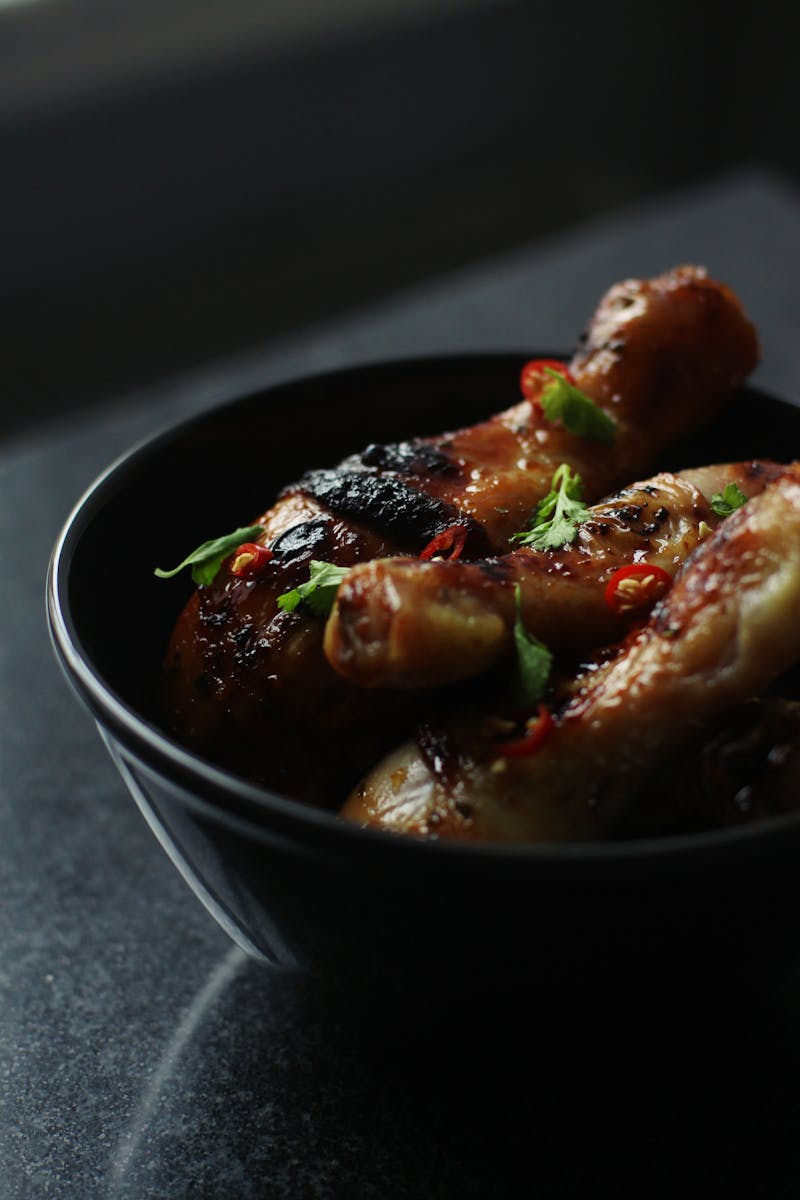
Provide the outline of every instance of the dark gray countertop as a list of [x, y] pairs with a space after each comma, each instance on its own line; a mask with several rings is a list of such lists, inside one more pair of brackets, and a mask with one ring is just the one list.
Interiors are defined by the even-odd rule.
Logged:
[[0, 595], [6, 630], [0, 649], [0, 985], [2, 989], [0, 1044], [0, 1195], [4, 1197], [258, 1197], [677, 1196], [692, 1184], [708, 1196], [795, 1196], [800, 1158], [794, 1134], [800, 1114], [800, 971], [757, 1009], [698, 1018], [697, 1028], [662, 1026], [637, 1033], [635, 1045], [618, 1030], [588, 1042], [579, 1032], [555, 1045], [544, 1029], [524, 1052], [482, 1044], [408, 1048], [399, 1032], [383, 1047], [368, 1046], [316, 1003], [302, 982], [247, 962], [190, 894], [145, 827], [85, 715], [69, 694], [50, 652], [43, 612], [43, 573], [49, 550], [71, 505], [99, 470], [133, 440], [222, 396], [297, 374], [363, 359], [461, 349], [548, 347], [569, 344], [601, 290], [619, 276], [652, 273], [677, 261], [701, 261], [736, 288], [761, 330], [765, 356], [758, 382], [785, 395], [800, 396], [797, 336], [800, 325], [800, 207], [794, 194], [770, 177], [749, 174], [599, 224], [433, 284], [380, 309], [193, 378], [80, 426], [33, 437], [0, 457]]

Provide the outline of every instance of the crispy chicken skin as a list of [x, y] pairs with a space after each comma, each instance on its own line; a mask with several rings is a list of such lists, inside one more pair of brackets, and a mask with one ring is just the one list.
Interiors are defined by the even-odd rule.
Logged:
[[307, 580], [312, 558], [344, 566], [397, 554], [417, 555], [433, 536], [457, 522], [467, 527], [466, 558], [507, 553], [509, 536], [524, 526], [532, 507], [548, 491], [554, 468], [565, 461], [583, 476], [587, 501], [594, 501], [640, 472], [668, 443], [702, 425], [746, 377], [758, 360], [757, 337], [734, 294], [696, 268], [682, 267], [651, 281], [628, 281], [605, 296], [571, 365], [577, 383], [618, 423], [613, 447], [583, 439], [545, 420], [538, 405], [527, 399], [481, 424], [450, 434], [391, 445], [372, 445], [333, 469], [312, 471], [287, 489], [259, 520], [264, 532], [256, 539], [275, 555], [254, 580], [235, 579], [225, 563], [213, 585], [197, 589], [177, 621], [165, 658], [163, 704], [169, 729], [184, 743], [233, 770], [299, 798], [317, 802], [336, 801], [372, 763], [411, 728], [429, 701], [407, 691], [367, 692], [341, 679], [322, 653], [323, 621], [299, 611], [281, 612], [277, 597]]
[[476, 724], [449, 728], [434, 757], [413, 743], [402, 747], [376, 768], [348, 799], [343, 815], [359, 823], [424, 836], [537, 842], [600, 839], [618, 824], [647, 773], [685, 750], [705, 723], [757, 692], [800, 659], [800, 464], [794, 464], [759, 495], [727, 518], [693, 555], [644, 628], [631, 634], [617, 656], [595, 671], [588, 669], [556, 721], [556, 728], [537, 752], [525, 758], [503, 758], [501, 746]]
[[406, 558], [379, 559], [356, 566], [341, 584], [326, 630], [324, 646], [328, 660], [345, 678], [366, 687], [414, 687], [441, 686], [485, 671], [513, 647], [513, 627], [516, 615], [515, 588], [519, 585], [522, 619], [527, 629], [555, 651], [579, 651], [620, 640], [631, 617], [615, 611], [604, 600], [605, 585], [619, 566], [645, 562], [673, 574], [720, 519], [709, 505], [712, 496], [734, 482], [748, 498], [757, 494], [781, 471], [777, 464], [761, 461], [661, 474], [627, 488], [591, 508], [591, 518], [578, 527], [575, 543], [559, 550], [519, 549], [505, 556], [472, 563], [448, 560], [424, 562]]

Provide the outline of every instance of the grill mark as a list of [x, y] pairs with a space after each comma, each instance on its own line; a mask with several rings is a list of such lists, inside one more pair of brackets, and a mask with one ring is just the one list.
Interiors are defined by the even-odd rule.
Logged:
[[458, 470], [458, 465], [438, 448], [431, 444], [417, 439], [393, 444], [370, 444], [358, 457], [361, 463], [366, 466], [392, 471], [400, 475], [453, 474]]
[[615, 516], [624, 523], [632, 526], [642, 516], [643, 505], [631, 504], [622, 506], [615, 510]]
[[298, 492], [313, 498], [337, 515], [353, 520], [399, 542], [416, 547], [423, 545], [441, 531], [455, 524], [467, 526], [467, 548], [471, 556], [483, 556], [492, 552], [485, 531], [474, 519], [461, 513], [455, 506], [432, 496], [395, 477], [341, 469], [310, 471], [287, 491]]
[[296, 524], [281, 534], [273, 541], [270, 547], [273, 553], [281, 557], [282, 561], [287, 562], [303, 553], [312, 552], [318, 557], [324, 557], [323, 552], [329, 541], [329, 522], [325, 519], [317, 519]]
[[457, 750], [443, 728], [424, 722], [416, 730], [416, 742], [426, 766], [438, 783], [448, 792], [454, 787], [462, 763]]

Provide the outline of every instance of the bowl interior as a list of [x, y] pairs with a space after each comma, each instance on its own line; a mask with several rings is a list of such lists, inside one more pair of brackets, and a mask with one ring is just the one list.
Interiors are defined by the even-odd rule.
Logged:
[[[59, 586], [63, 613], [78, 651], [104, 686], [149, 724], [160, 725], [156, 696], [161, 659], [173, 624], [192, 587], [188, 577], [166, 583], [153, 577], [154, 566], [171, 567], [192, 547], [251, 520], [267, 508], [281, 488], [308, 469], [330, 465], [371, 442], [391, 441], [468, 425], [514, 403], [518, 396], [518, 372], [527, 354], [410, 361], [349, 370], [284, 385], [228, 403], [179, 426], [123, 458], [90, 493], [73, 520], [63, 545]], [[657, 466], [677, 468], [755, 457], [788, 458], [800, 435], [800, 409], [751, 389], [744, 389], [710, 427], [670, 451]]]

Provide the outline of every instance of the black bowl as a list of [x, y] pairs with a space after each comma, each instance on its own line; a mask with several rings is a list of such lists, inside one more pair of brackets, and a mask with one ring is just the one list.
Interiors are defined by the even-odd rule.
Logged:
[[[240, 525], [308, 466], [327, 465], [365, 444], [466, 425], [514, 402], [522, 355], [420, 360], [357, 368], [288, 384], [217, 407], [134, 449], [106, 472], [78, 504], [56, 546], [49, 573], [48, 610], [55, 651], [70, 681], [97, 721], [125, 781], [164, 848], [205, 905], [238, 943], [257, 958], [313, 972], [349, 999], [391, 996], [429, 1023], [457, 1010], [480, 1023], [488, 1012], [527, 1016], [543, 1012], [650, 1011], [654, 1005], [714, 1001], [750, 985], [759, 986], [794, 953], [800, 884], [800, 814], [720, 832], [619, 843], [535, 846], [425, 842], [356, 828], [331, 814], [263, 790], [184, 749], [161, 731], [153, 697], [167, 637], [184, 598], [181, 587], [153, 579], [154, 562], [171, 562], [212, 531]], [[800, 411], [782, 401], [745, 389], [713, 427], [672, 451], [663, 465], [677, 467], [756, 456], [791, 457], [800, 433]]]

